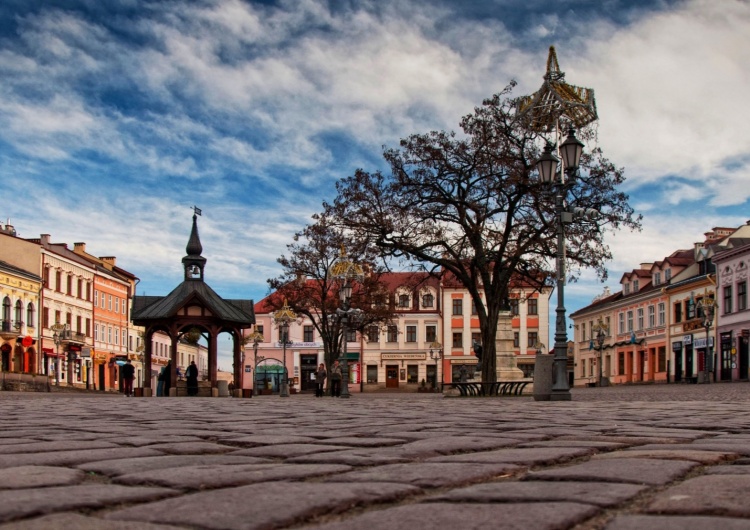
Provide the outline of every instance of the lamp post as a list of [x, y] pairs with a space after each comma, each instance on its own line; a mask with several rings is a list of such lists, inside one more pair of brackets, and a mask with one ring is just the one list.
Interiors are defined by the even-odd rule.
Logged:
[[59, 347], [62, 342], [63, 333], [67, 328], [67, 324], [62, 324], [59, 322], [57, 322], [49, 328], [53, 331], [53, 341], [56, 346], [55, 373], [55, 385], [59, 387], [59, 375], [60, 371], [59, 360]]
[[609, 328], [599, 319], [596, 325], [592, 328], [592, 332], [596, 332], [595, 338], [599, 352], [598, 382], [598, 386], [603, 387], [603, 347], [606, 336], [609, 334]]
[[273, 317], [274, 321], [279, 327], [281, 331], [281, 338], [283, 345], [283, 374], [280, 389], [279, 397], [289, 397], [288, 379], [286, 363], [286, 348], [288, 341], [289, 324], [297, 318], [297, 317], [293, 310], [290, 308], [285, 300], [282, 308], [275, 312]]
[[[254, 358], [253, 375], [253, 390], [256, 395], [258, 395], [256, 389], [257, 377], [258, 355], [258, 344], [264, 340], [263, 335], [256, 330], [252, 334], [248, 336], [248, 340], [252, 341], [253, 345]], [[261, 362], [266, 358], [261, 356]], [[243, 372], [244, 370], [244, 360], [243, 362]]]
[[[435, 373], [434, 388], [437, 390], [438, 377], [439, 373], [439, 362], [442, 358], [443, 352], [441, 342], [435, 341], [430, 344], [430, 348], [429, 353], [430, 359], [435, 361]], [[441, 385], [442, 387], [442, 380]]]
[[[573, 214], [565, 207], [565, 200], [569, 187], [573, 183], [577, 173], [583, 148], [583, 144], [575, 136], [575, 129], [571, 127], [567, 139], [559, 146], [563, 164], [563, 171], [558, 171], [558, 164], [560, 160], [552, 154], [552, 145], [548, 144], [537, 163], [537, 167], [542, 183], [553, 187], [555, 195], [555, 215], [557, 227], [557, 250], [556, 254], [557, 296], [556, 321], [554, 352], [553, 384], [550, 399], [554, 401], [572, 400], [567, 375], [567, 334], [565, 322], [564, 290], [565, 278], [565, 234], [564, 225], [572, 222]], [[566, 182], [564, 174], [568, 177]]]
[[348, 259], [345, 249], [342, 244], [340, 252], [339, 258], [335, 261], [330, 270], [332, 277], [340, 281], [341, 285], [339, 294], [342, 307], [336, 311], [340, 317], [342, 325], [342, 347], [340, 353], [339, 360], [342, 370], [342, 384], [340, 398], [351, 398], [348, 387], [349, 379], [349, 371], [347, 355], [347, 335], [349, 318], [352, 313], [358, 311], [351, 308], [351, 297], [353, 289], [353, 281], [361, 281], [364, 277], [364, 271], [360, 265]]
[[713, 354], [709, 342], [710, 336], [709, 338], [710, 329], [713, 323], [715, 312], [716, 303], [714, 299], [710, 297], [708, 291], [704, 289], [704, 295], [698, 303], [701, 310], [703, 321], [703, 326], [706, 332], [706, 356], [705, 361], [706, 383], [710, 383], [710, 374], [713, 368]]

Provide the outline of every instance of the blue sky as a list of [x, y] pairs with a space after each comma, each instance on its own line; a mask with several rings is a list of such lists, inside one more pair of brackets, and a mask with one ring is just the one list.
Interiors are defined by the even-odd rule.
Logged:
[[[204, 210], [199, 222], [209, 284], [224, 297], [261, 299], [267, 292], [266, 279], [279, 273], [276, 260], [292, 237], [333, 193], [335, 181], [359, 168], [381, 168], [381, 150], [409, 134], [437, 129], [457, 129], [460, 117], [515, 78], [517, 96], [533, 92], [541, 85], [549, 45], [554, 45], [568, 83], [595, 88], [599, 113], [598, 144], [615, 163], [626, 168], [626, 189], [636, 210], [644, 215], [644, 231], [610, 236], [614, 254], [608, 284], [614, 292], [622, 272], [691, 245], [713, 226], [737, 226], [749, 219], [750, 111], [745, 95], [750, 82], [750, 2], [733, 0], [637, 1], [620, 0], [370, 1], [268, 1], [6, 0], [0, 4], [0, 180], [3, 192], [0, 220], [9, 219], [23, 238], [50, 232], [55, 242], [85, 242], [91, 254], [117, 256], [118, 264], [140, 277], [139, 294], [164, 295], [180, 282], [193, 205]], [[589, 275], [566, 290], [569, 313], [587, 304], [604, 287]]]

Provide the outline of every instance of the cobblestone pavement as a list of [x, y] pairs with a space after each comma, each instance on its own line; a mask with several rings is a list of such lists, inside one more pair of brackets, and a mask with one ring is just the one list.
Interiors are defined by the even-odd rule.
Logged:
[[529, 398], [450, 399], [428, 394], [365, 394], [345, 400], [296, 394], [285, 400], [278, 397], [137, 399], [116, 395], [0, 392], [0, 529], [266, 529], [279, 528], [384, 530], [434, 528], [567, 529], [750, 529], [750, 383], [702, 385], [652, 385], [574, 390], [572, 402], [538, 403]]

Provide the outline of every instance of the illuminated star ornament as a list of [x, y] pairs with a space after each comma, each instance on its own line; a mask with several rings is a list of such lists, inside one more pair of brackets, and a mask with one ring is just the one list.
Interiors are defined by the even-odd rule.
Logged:
[[554, 46], [550, 46], [547, 64], [547, 69], [542, 87], [532, 95], [520, 97], [516, 100], [517, 114], [519, 118], [525, 121], [528, 129], [538, 132], [548, 132], [559, 131], [559, 119], [564, 119], [579, 129], [593, 122], [598, 119], [593, 89], [575, 86], [567, 84], [564, 79], [565, 74], [560, 70]]

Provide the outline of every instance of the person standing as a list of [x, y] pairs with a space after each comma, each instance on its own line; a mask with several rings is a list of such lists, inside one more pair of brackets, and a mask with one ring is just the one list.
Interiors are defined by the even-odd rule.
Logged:
[[129, 358], [121, 369], [121, 375], [123, 382], [123, 391], [126, 397], [133, 397], [133, 384], [135, 373], [135, 368], [131, 362]]
[[165, 397], [169, 397], [171, 387], [172, 375], [172, 367], [171, 360], [168, 360], [167, 364], [164, 368], [163, 394]]
[[198, 392], [198, 370], [194, 360], [192, 361], [186, 371], [187, 391], [189, 396], [196, 396]]
[[335, 360], [333, 365], [331, 369], [331, 391], [332, 397], [340, 397], [341, 390], [342, 374], [342, 370], [338, 360]]
[[321, 362], [316, 373], [316, 397], [324, 397], [325, 381], [327, 376], [327, 372], [324, 364]]
[[164, 382], [166, 367], [162, 367], [158, 375], [157, 380], [157, 389], [156, 393], [157, 397], [164, 397]]

